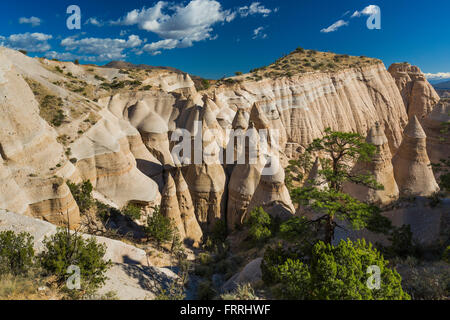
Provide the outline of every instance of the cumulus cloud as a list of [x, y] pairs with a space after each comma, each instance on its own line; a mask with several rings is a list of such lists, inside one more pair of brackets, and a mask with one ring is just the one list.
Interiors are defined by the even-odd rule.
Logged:
[[14, 34], [7, 37], [0, 37], [0, 45], [11, 48], [17, 50], [25, 50], [31, 52], [44, 52], [49, 51], [51, 47], [47, 40], [54, 38], [50, 35], [41, 33], [25, 33], [21, 34]]
[[355, 17], [359, 17], [363, 15], [369, 16], [375, 14], [377, 14], [379, 10], [379, 7], [375, 5], [370, 5], [366, 7], [361, 11], [355, 11], [352, 15], [351, 17], [353, 18]]
[[258, 2], [254, 2], [249, 6], [244, 6], [239, 8], [238, 11], [241, 17], [246, 17], [249, 15], [261, 14], [264, 17], [268, 17], [273, 11], [276, 12], [279, 10], [277, 9], [272, 10], [265, 7]]
[[126, 54], [125, 50], [139, 47], [144, 42], [136, 35], [130, 35], [127, 40], [121, 39], [99, 38], [88, 38], [78, 39], [75, 37], [64, 38], [61, 42], [61, 46], [63, 46], [66, 51], [73, 51], [82, 56], [84, 60], [93, 61], [117, 60], [126, 58]]
[[449, 79], [450, 77], [450, 72], [439, 72], [437, 73], [425, 73], [426, 78], [432, 80]]
[[253, 31], [253, 39], [263, 39], [267, 38], [267, 34], [263, 32], [265, 28], [263, 27], [259, 27]]
[[212, 0], [191, 0], [189, 3], [172, 5], [165, 1], [159, 1], [153, 7], [132, 10], [120, 19], [111, 22], [112, 25], [125, 25], [127, 26], [136, 25], [141, 29], [157, 34], [162, 40], [146, 45], [143, 50], [152, 54], [160, 54], [162, 50], [170, 50], [176, 48], [190, 47], [196, 42], [207, 40], [213, 40], [217, 38], [213, 31], [213, 26], [220, 23], [227, 23], [233, 21], [238, 15], [244, 17], [251, 15], [259, 14], [266, 16], [273, 12], [278, 11], [266, 8], [258, 2], [254, 2], [249, 6], [242, 7], [232, 10], [225, 10], [218, 1]]
[[341, 27], [343, 26], [347, 26], [348, 24], [349, 23], [343, 20], [338, 20], [338, 21], [334, 23], [330, 26], [321, 30], [322, 33], [328, 33], [333, 32], [337, 30]]
[[79, 59], [83, 58], [83, 59], [87, 57], [78, 56], [68, 52], [61, 53], [54, 51], [50, 51], [46, 53], [45, 54], [44, 56], [49, 59], [66, 60], [66, 61], [71, 60]]
[[40, 18], [32, 16], [32, 17], [29, 18], [23, 17], [20, 18], [19, 21], [20, 24], [29, 24], [33, 27], [41, 26], [39, 25], [43, 22], [42, 21]]
[[104, 22], [100, 20], [95, 17], [92, 17], [88, 19], [85, 23], [85, 25], [88, 25], [89, 24], [94, 26], [101, 27], [104, 25]]

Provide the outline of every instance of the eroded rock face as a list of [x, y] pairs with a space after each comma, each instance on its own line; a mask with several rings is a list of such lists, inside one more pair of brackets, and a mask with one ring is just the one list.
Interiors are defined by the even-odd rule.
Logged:
[[[320, 138], [328, 126], [333, 130], [365, 133], [377, 122], [384, 126], [386, 138], [379, 147], [383, 156], [374, 172], [386, 170], [386, 176], [378, 178], [389, 185], [388, 151], [395, 152], [401, 144], [403, 130], [408, 118], [402, 97], [392, 77], [380, 63], [328, 73], [318, 72], [258, 81], [247, 80], [231, 85], [218, 85], [198, 93], [188, 75], [172, 73], [166, 70], [153, 70], [142, 79], [142, 87], [123, 90], [107, 90], [102, 87], [103, 82], [134, 80], [113, 68], [95, 68], [87, 73], [85, 66], [30, 58], [12, 50], [0, 48], [0, 196], [0, 206], [22, 214], [32, 215], [63, 225], [64, 210], [74, 224], [79, 218], [78, 209], [65, 184], [54, 184], [60, 179], [77, 183], [87, 179], [91, 181], [99, 198], [119, 209], [132, 201], [148, 208], [162, 203], [161, 192], [164, 204], [171, 208], [167, 214], [175, 216], [180, 233], [184, 230], [184, 237], [198, 244], [202, 237], [201, 225], [205, 230], [226, 217], [230, 228], [243, 222], [248, 211], [260, 205], [272, 214], [281, 211], [291, 215], [294, 209], [284, 182], [284, 169], [288, 160], [296, 157], [314, 138]], [[260, 130], [268, 131], [266, 147], [258, 146], [256, 163], [221, 164], [219, 155], [235, 154], [238, 150], [230, 143], [229, 129], [241, 129], [244, 134], [254, 130], [261, 136]], [[178, 128], [186, 129], [194, 137], [200, 133], [203, 158], [200, 163], [186, 164], [175, 163], [172, 153], [176, 142], [170, 140]], [[65, 120], [59, 127], [52, 125], [39, 106], [37, 93], [33, 94], [30, 79], [56, 97], [64, 107]], [[63, 68], [92, 89], [95, 96], [81, 96], [69, 89], [67, 76], [53, 71], [56, 67]], [[423, 82], [411, 99], [418, 95], [422, 105], [407, 110], [428, 110], [433, 102], [433, 94]], [[262, 174], [272, 156], [280, 159], [280, 169], [268, 174]], [[407, 162], [417, 158], [407, 147], [398, 156]], [[406, 71], [409, 81], [396, 81], [407, 88], [413, 72]], [[404, 143], [414, 144], [415, 138]], [[70, 106], [77, 106], [77, 110], [70, 110]], [[248, 147], [244, 153], [250, 155]]]
[[402, 196], [429, 196], [440, 190], [434, 177], [426, 149], [426, 135], [416, 116], [413, 116], [405, 129], [403, 141], [397, 153], [393, 159], [393, 163], [395, 178]]
[[72, 175], [75, 169], [64, 155], [64, 149], [56, 140], [57, 134], [39, 115], [39, 107], [32, 91], [15, 66], [15, 59], [25, 59], [24, 63], [34, 63], [32, 59], [27, 57], [21, 58], [18, 53], [4, 48], [0, 48], [0, 142], [1, 157], [0, 164], [0, 183], [2, 191], [0, 198], [0, 208], [15, 210], [20, 213], [39, 216], [43, 219], [59, 225], [66, 225], [68, 220], [71, 221], [71, 227], [76, 228], [80, 220], [78, 208], [64, 181]]
[[[354, 131], [364, 134], [377, 122], [386, 126], [386, 133], [391, 150], [395, 151], [401, 143], [403, 129], [408, 120], [403, 101], [395, 82], [382, 64], [378, 64], [368, 67], [344, 70], [332, 74], [326, 73], [317, 73], [295, 76], [289, 78], [265, 79], [261, 81], [245, 81], [240, 84], [232, 86], [222, 86], [207, 94], [216, 104], [224, 107], [250, 110], [255, 102], [259, 102], [262, 109], [272, 110], [276, 108], [286, 133], [290, 149], [295, 142], [295, 147], [306, 146], [316, 138], [321, 137], [327, 127], [339, 131]], [[259, 127], [255, 121], [255, 127]]]
[[185, 239], [186, 235], [184, 223], [182, 219], [180, 208], [177, 195], [176, 186], [173, 178], [171, 174], [167, 173], [165, 176], [165, 181], [166, 183], [162, 194], [161, 207], [161, 213], [165, 216], [172, 220], [182, 241]]
[[413, 66], [407, 63], [395, 63], [390, 66], [388, 71], [393, 77], [402, 96], [409, 119], [415, 116], [421, 121], [433, 110], [433, 108], [440, 99], [435, 90], [427, 80], [425, 76], [417, 66]]
[[450, 103], [447, 101], [440, 101], [433, 110], [423, 121], [423, 128], [427, 136], [427, 151], [431, 162], [436, 164], [440, 162], [441, 159], [449, 159], [450, 155], [450, 133], [444, 129], [449, 127], [450, 119]]
[[361, 161], [356, 164], [353, 170], [353, 173], [358, 174], [368, 174], [372, 175], [377, 183], [383, 186], [384, 190], [376, 190], [364, 186], [348, 183], [344, 187], [344, 191], [361, 201], [383, 206], [388, 204], [398, 199], [399, 195], [399, 192], [397, 184], [394, 178], [394, 173], [392, 163], [392, 156], [388, 145], [388, 141], [384, 133], [383, 127], [377, 124], [370, 129], [366, 140], [367, 142], [376, 146], [377, 152], [370, 162]]
[[177, 168], [174, 174], [174, 179], [176, 187], [176, 191], [178, 202], [179, 208], [184, 225], [186, 235], [186, 239], [192, 241], [194, 246], [198, 246], [202, 242], [203, 233], [201, 228], [197, 220], [195, 213], [194, 206], [190, 192], [187, 184], [183, 176], [181, 169]]

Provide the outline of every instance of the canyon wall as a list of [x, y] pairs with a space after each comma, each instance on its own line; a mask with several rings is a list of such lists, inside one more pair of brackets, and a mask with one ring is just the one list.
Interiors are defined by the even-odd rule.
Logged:
[[[12, 50], [0, 48], [0, 183], [0, 208], [37, 217], [60, 225], [69, 220], [75, 226], [79, 224], [81, 214], [65, 183], [68, 179], [74, 182], [90, 180], [102, 200], [120, 209], [129, 203], [139, 204], [146, 216], [151, 215], [155, 205], [164, 204], [162, 212], [175, 220], [181, 235], [195, 243], [201, 242], [202, 231], [212, 229], [218, 220], [227, 219], [230, 228], [243, 223], [249, 210], [262, 205], [269, 213], [291, 215], [296, 213], [284, 181], [284, 169], [288, 160], [296, 158], [313, 139], [321, 137], [326, 129], [357, 132], [365, 136], [377, 123], [380, 127], [369, 136], [383, 153], [372, 170], [380, 173], [380, 179], [388, 182], [393, 195], [370, 195], [383, 202], [397, 197], [393, 176], [383, 177], [381, 171], [390, 169], [390, 156], [395, 154], [402, 144], [404, 128], [408, 122], [407, 110], [429, 110], [433, 99], [433, 93], [422, 91], [426, 98], [425, 106], [405, 108], [406, 93], [396, 86], [405, 84], [391, 75], [381, 63], [329, 72], [316, 72], [277, 78], [264, 78], [259, 81], [243, 78], [230, 84], [217, 84], [206, 90], [198, 92], [189, 76], [165, 70], [154, 70], [140, 74], [139, 89], [115, 90], [106, 88], [121, 81], [133, 82], [132, 74], [139, 72], [87, 66], [30, 58]], [[220, 163], [221, 156], [238, 152], [230, 143], [229, 129], [239, 129], [246, 133], [268, 130], [278, 133], [270, 138], [265, 149], [256, 140], [258, 161], [254, 164]], [[190, 134], [188, 145], [200, 143], [199, 147], [211, 161], [202, 160], [198, 163], [184, 163], [172, 155], [178, 140], [174, 138], [180, 128]], [[42, 102], [48, 96], [56, 98], [65, 118], [59, 126], [45, 118]], [[281, 166], [270, 174], [263, 174], [273, 159], [279, 156]], [[74, 81], [84, 88], [83, 95], [69, 87]], [[33, 86], [40, 86], [49, 92], [42, 97]], [[433, 112], [428, 127], [432, 130], [437, 116]], [[420, 140], [421, 152], [427, 147]], [[244, 154], [252, 153], [247, 147]]]

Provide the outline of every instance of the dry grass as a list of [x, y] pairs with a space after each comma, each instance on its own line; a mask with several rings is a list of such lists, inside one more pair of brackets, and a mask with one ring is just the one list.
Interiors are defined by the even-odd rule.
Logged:
[[41, 117], [54, 127], [60, 127], [65, 120], [66, 116], [63, 108], [64, 104], [63, 100], [59, 97], [54, 96], [48, 89], [38, 82], [29, 78], [25, 78], [25, 80], [28, 84], [33, 92], [34, 95], [39, 104], [39, 113]]
[[291, 77], [295, 75], [303, 74], [313, 72], [335, 72], [343, 69], [364, 67], [381, 63], [379, 59], [370, 58], [363, 56], [358, 57], [354, 56], [344, 55], [327, 52], [321, 52], [313, 50], [307, 50], [299, 48], [288, 55], [283, 56], [271, 65], [251, 70], [249, 74], [240, 75], [222, 80], [218, 82], [219, 85], [223, 83], [228, 84], [233, 84], [245, 80], [252, 80], [259, 81], [265, 78], [270, 78]]
[[411, 257], [409, 257], [396, 265], [396, 269], [402, 277], [402, 286], [404, 290], [410, 294], [412, 299], [417, 300], [450, 300], [450, 264], [442, 261], [437, 261], [433, 262], [427, 261], [420, 261]]
[[51, 279], [46, 279], [34, 276], [25, 277], [19, 276], [5, 275], [0, 278], [0, 300], [53, 300], [62, 299], [63, 295], [58, 291], [54, 285], [51, 285]]

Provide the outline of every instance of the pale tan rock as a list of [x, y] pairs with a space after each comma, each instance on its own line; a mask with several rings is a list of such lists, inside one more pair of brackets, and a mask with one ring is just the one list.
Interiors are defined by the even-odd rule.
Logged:
[[[71, 227], [77, 227], [80, 219], [78, 207], [63, 180], [74, 173], [75, 168], [65, 157], [63, 148], [57, 141], [57, 133], [39, 115], [39, 106], [28, 84], [24, 80], [22, 73], [29, 72], [31, 77], [40, 72], [43, 76], [50, 74], [34, 60], [10, 49], [0, 48], [0, 151], [0, 183], [1, 187], [0, 208], [15, 210], [20, 213], [35, 216], [60, 225], [66, 225], [67, 217], [71, 219]], [[54, 187], [54, 182], [58, 179], [58, 186]]]
[[370, 129], [366, 140], [367, 142], [376, 146], [377, 152], [371, 162], [359, 161], [352, 170], [354, 174], [369, 174], [373, 176], [376, 182], [385, 188], [382, 190], [375, 190], [364, 186], [351, 183], [344, 184], [344, 191], [361, 201], [372, 203], [378, 205], [386, 205], [398, 199], [399, 195], [398, 187], [394, 177], [394, 173], [392, 163], [392, 156], [388, 145], [388, 141], [386, 137], [382, 126], [377, 124]]
[[429, 196], [440, 190], [434, 176], [426, 150], [426, 135], [416, 116], [413, 116], [405, 129], [403, 142], [393, 159], [393, 163], [395, 178], [399, 188], [401, 196]]
[[423, 121], [423, 129], [425, 130], [427, 137], [427, 151], [431, 162], [436, 164], [440, 162], [441, 159], [449, 159], [450, 155], [450, 132], [444, 132], [445, 126], [449, 127], [450, 117], [450, 103], [442, 100], [437, 104], [433, 110]]
[[[248, 212], [251, 212], [255, 208], [260, 206], [269, 213], [278, 214], [282, 217], [288, 215], [292, 215], [295, 213], [295, 209], [293, 205], [287, 188], [285, 184], [285, 174], [283, 169], [280, 165], [278, 172], [272, 175], [262, 174], [257, 188], [248, 207]], [[284, 210], [270, 210], [274, 207], [284, 208]]]
[[[195, 163], [195, 150], [192, 151], [192, 164], [188, 165], [185, 174], [185, 178], [191, 193], [197, 219], [201, 226], [209, 229], [213, 228], [217, 221], [223, 219], [224, 201], [224, 195], [226, 180], [225, 172], [220, 162], [220, 148], [214, 135], [209, 129], [205, 119], [200, 122], [197, 120], [195, 128], [193, 127], [194, 132], [193, 138], [199, 135], [196, 133], [201, 133], [202, 144], [200, 145], [202, 154], [202, 164]], [[201, 125], [200, 132], [198, 126]]]
[[194, 246], [199, 246], [202, 240], [203, 234], [202, 230], [197, 220], [194, 209], [194, 205], [187, 185], [180, 168], [175, 169], [174, 178], [179, 208], [184, 225], [186, 235], [186, 239], [192, 241]]
[[328, 188], [329, 187], [327, 182], [326, 181], [325, 177], [319, 173], [322, 169], [321, 162], [320, 164], [320, 159], [317, 157], [309, 173], [305, 183], [305, 186], [312, 187], [314, 187], [320, 190], [323, 190]]
[[245, 130], [248, 128], [248, 120], [245, 115], [245, 110], [241, 109], [238, 109], [236, 113], [235, 117], [232, 123], [232, 128], [236, 130], [238, 129]]
[[248, 207], [253, 196], [260, 181], [262, 171], [264, 167], [264, 163], [259, 155], [259, 150], [258, 146], [259, 142], [259, 136], [257, 131], [253, 126], [253, 122], [247, 132], [242, 132], [243, 135], [247, 134], [249, 138], [248, 143], [245, 143], [245, 151], [246, 159], [249, 159], [250, 147], [255, 147], [257, 158], [254, 164], [247, 160], [242, 164], [236, 164], [232, 172], [228, 186], [227, 220], [227, 223], [229, 230], [234, 230], [236, 226], [242, 225], [244, 222]]
[[172, 220], [182, 241], [185, 239], [186, 235], [185, 229], [180, 210], [177, 195], [175, 183], [171, 174], [166, 172], [165, 177], [165, 185], [162, 193], [161, 208], [161, 213], [165, 216]]
[[433, 108], [440, 99], [434, 88], [427, 80], [425, 76], [417, 66], [412, 66], [407, 63], [394, 63], [389, 68], [389, 72], [395, 80], [400, 91], [410, 120], [414, 115], [421, 121], [425, 117], [433, 110]]
[[[249, 111], [256, 102], [273, 101], [277, 109], [286, 132], [288, 141], [305, 147], [315, 139], [323, 136], [324, 130], [328, 127], [336, 131], [350, 131], [366, 134], [369, 128], [377, 122], [386, 125], [386, 133], [391, 150], [395, 152], [401, 142], [403, 129], [406, 125], [408, 119], [402, 98], [393, 78], [387, 71], [383, 64], [377, 64], [371, 66], [341, 70], [333, 73], [323, 73], [319, 72], [259, 81], [244, 81], [240, 84], [232, 87], [222, 86], [213, 90], [209, 95], [219, 107], [231, 109], [238, 107]], [[259, 129], [259, 124], [255, 121], [255, 126]]]

